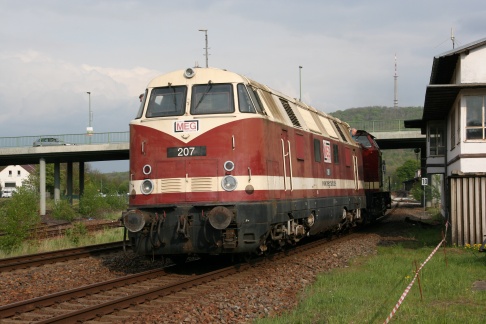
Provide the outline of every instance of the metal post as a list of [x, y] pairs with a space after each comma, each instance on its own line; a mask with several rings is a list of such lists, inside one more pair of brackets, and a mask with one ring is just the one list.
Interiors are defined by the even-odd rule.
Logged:
[[88, 121], [87, 134], [89, 138], [89, 144], [91, 144], [91, 135], [93, 134], [92, 119], [91, 102], [91, 92], [87, 92], [89, 99], [89, 112]]
[[205, 48], [206, 64], [206, 68], [208, 68], [208, 42], [207, 29], [201, 29], [198, 31], [203, 31], [205, 34]]
[[89, 111], [88, 126], [91, 130], [92, 124], [92, 120], [91, 103], [90, 96], [91, 92], [87, 92], [89, 99]]
[[39, 162], [40, 178], [40, 208], [40, 216], [45, 216], [46, 214], [46, 163], [44, 158], [40, 158]]
[[302, 66], [299, 66], [299, 101], [301, 101], [301, 74]]

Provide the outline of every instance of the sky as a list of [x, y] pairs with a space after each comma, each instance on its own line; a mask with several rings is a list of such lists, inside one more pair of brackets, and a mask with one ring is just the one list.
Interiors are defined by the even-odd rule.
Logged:
[[[180, 0], [174, 1], [152, 0], [0, 0], [0, 137], [36, 135], [79, 134], [86, 132], [91, 107], [93, 132], [128, 131], [128, 124], [138, 111], [139, 97], [151, 79], [161, 74], [197, 65], [205, 67], [205, 33], [198, 30], [207, 29], [209, 66], [226, 69], [241, 74], [295, 98], [301, 96], [303, 101], [324, 112], [332, 112], [356, 107], [379, 106], [394, 107], [395, 56], [397, 61], [398, 106], [423, 106], [426, 87], [429, 82], [433, 57], [452, 49], [451, 30], [457, 47], [486, 37], [486, 2], [482, 0], [451, 1], [447, 0], [367, 0], [293, 0]], [[106, 162], [92, 164], [102, 172], [127, 171], [129, 165], [124, 163]]]

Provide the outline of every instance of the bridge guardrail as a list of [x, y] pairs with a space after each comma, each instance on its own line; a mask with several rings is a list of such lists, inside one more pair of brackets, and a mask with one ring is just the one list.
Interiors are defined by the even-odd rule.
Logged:
[[[85, 133], [81, 134], [44, 135], [32, 136], [8, 137], [0, 137], [0, 147], [20, 147], [33, 146], [34, 141], [40, 138], [54, 137], [67, 143], [81, 145], [112, 143], [127, 143], [129, 140], [129, 131], [124, 132], [93, 133], [89, 135]], [[372, 133], [377, 132], [389, 132], [412, 131], [416, 131], [417, 129], [404, 128], [404, 120], [371, 120], [369, 121], [345, 121], [353, 128], [365, 130]]]
[[23, 147], [32, 146], [35, 141], [41, 138], [57, 138], [65, 143], [79, 145], [101, 144], [110, 143], [129, 143], [129, 131], [125, 132], [93, 133], [89, 135], [85, 133], [83, 134], [72, 134], [50, 135], [25, 136], [15, 137], [0, 137], [0, 147], [6, 148], [11, 147]]
[[369, 121], [345, 121], [352, 127], [358, 129], [365, 130], [372, 133], [375, 132], [387, 132], [408, 131], [417, 131], [417, 129], [409, 128], [405, 128], [404, 124], [404, 120], [371, 120]]

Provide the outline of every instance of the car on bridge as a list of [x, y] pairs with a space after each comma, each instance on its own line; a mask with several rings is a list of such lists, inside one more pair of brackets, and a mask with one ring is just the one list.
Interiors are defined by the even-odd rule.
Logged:
[[44, 137], [37, 139], [33, 144], [34, 147], [45, 146], [52, 146], [69, 145], [73, 145], [75, 144], [65, 143], [64, 141], [54, 137]]

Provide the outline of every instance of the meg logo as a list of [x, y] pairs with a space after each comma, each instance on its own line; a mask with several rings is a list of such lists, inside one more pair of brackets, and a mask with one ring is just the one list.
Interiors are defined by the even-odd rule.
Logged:
[[174, 132], [195, 132], [199, 130], [199, 121], [197, 120], [193, 120], [189, 121], [175, 121], [174, 124]]

